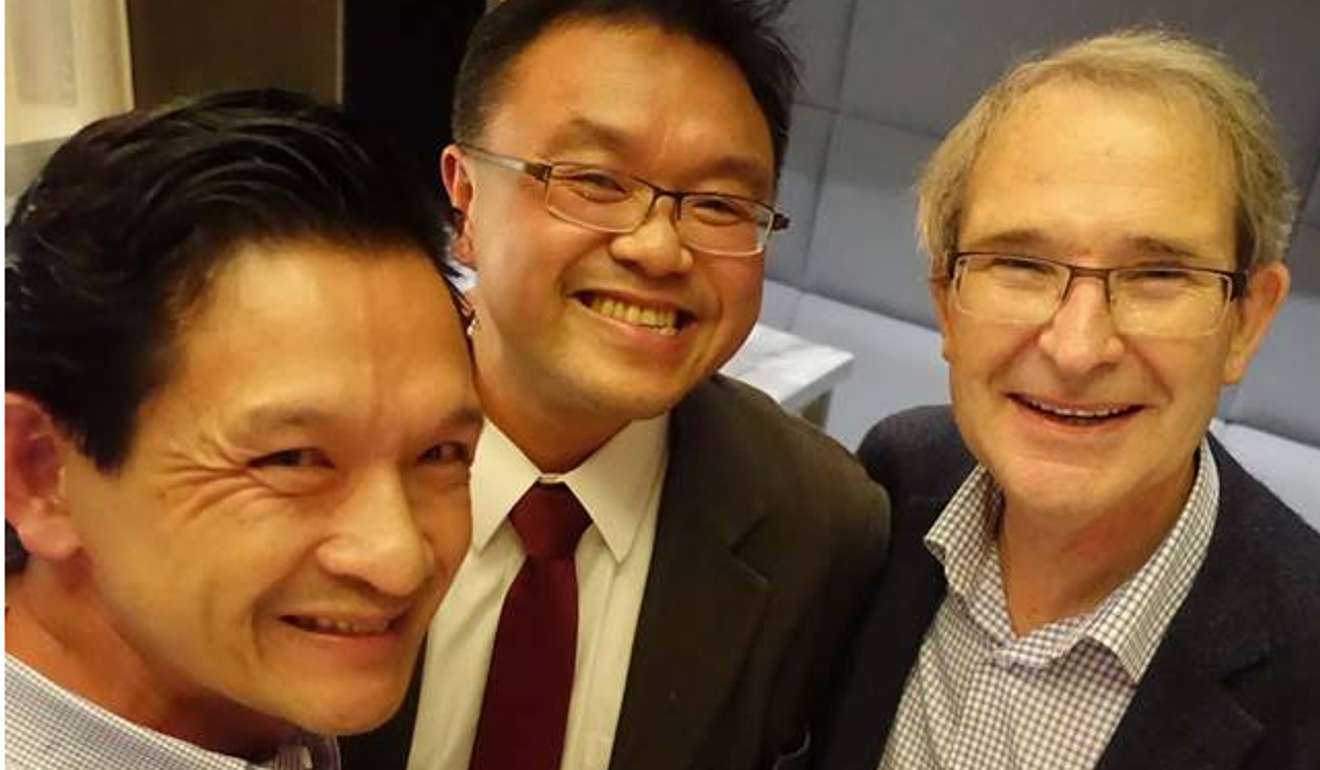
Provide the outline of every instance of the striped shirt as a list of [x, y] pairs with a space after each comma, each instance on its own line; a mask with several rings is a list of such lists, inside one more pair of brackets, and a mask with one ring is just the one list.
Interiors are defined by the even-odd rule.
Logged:
[[984, 467], [978, 465], [960, 487], [925, 537], [926, 547], [942, 564], [949, 589], [924, 639], [916, 664], [910, 670], [880, 769], [939, 768], [943, 770], [1083, 770], [1095, 767], [1133, 696], [1174, 614], [1183, 602], [1204, 559], [1218, 511], [1219, 476], [1207, 442], [1201, 442], [1197, 474], [1184, 508], [1163, 542], [1141, 568], [1089, 613], [1055, 621], [1018, 638], [1013, 632], [1007, 611], [995, 533], [1003, 502], [1002, 492]]
[[5, 766], [10, 770], [74, 770], [82, 767], [106, 770], [247, 770], [258, 767], [267, 770], [339, 770], [339, 755], [334, 740], [299, 732], [267, 761], [256, 765], [243, 759], [206, 750], [188, 742], [145, 728], [110, 712], [62, 688], [11, 655], [5, 655]]

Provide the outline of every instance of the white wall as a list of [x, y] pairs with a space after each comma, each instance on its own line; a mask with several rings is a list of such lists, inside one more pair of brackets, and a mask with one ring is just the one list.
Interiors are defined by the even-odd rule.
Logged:
[[125, 0], [5, 0], [5, 93], [6, 201], [22, 190], [60, 140], [95, 119], [133, 107]]
[[5, 49], [6, 96], [5, 139], [6, 145], [66, 136], [93, 119], [132, 108], [132, 93], [126, 17], [124, 0], [6, 0]]

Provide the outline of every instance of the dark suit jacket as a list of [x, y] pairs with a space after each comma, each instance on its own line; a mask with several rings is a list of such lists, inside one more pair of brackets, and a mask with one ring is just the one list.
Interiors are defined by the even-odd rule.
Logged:
[[[821, 718], [828, 685], [883, 560], [888, 538], [888, 498], [843, 448], [798, 418], [788, 416], [766, 396], [732, 380], [717, 377], [694, 390], [671, 414], [669, 463], [657, 521], [656, 539], [633, 648], [611, 762], [612, 770], [745, 770], [806, 767], [812, 740], [807, 726]], [[342, 740], [346, 768], [402, 768], [410, 745], [417, 700], [415, 686], [399, 716], [373, 734]]]
[[[1241, 768], [1315, 770], [1320, 767], [1320, 536], [1251, 476], [1212, 437], [1211, 442], [1221, 481], [1218, 517], [1205, 560], [1183, 605], [1176, 613], [1132, 701], [1098, 764], [1100, 770]], [[921, 543], [924, 535], [974, 465], [946, 407], [922, 407], [887, 418], [872, 429], [858, 451], [870, 474], [888, 488], [894, 506], [891, 556], [845, 671], [819, 767], [835, 770], [874, 770], [880, 760], [910, 668], [946, 589], [942, 567]]]

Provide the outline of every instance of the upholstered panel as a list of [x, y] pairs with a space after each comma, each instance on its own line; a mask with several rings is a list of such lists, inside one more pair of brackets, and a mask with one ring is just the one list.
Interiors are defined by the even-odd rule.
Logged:
[[853, 352], [856, 356], [851, 376], [835, 389], [826, 426], [828, 432], [850, 449], [855, 449], [867, 429], [884, 416], [911, 406], [948, 401], [947, 367], [941, 357], [939, 335], [930, 329], [807, 293], [801, 299], [791, 332], [800, 336]]
[[1293, 271], [1297, 277], [1297, 286], [1283, 307], [1230, 408], [1227, 416], [1231, 421], [1242, 422], [1309, 444], [1320, 445], [1320, 405], [1315, 398], [1320, 383], [1320, 279], [1320, 229], [1302, 223], [1297, 229], [1292, 252]]
[[920, 163], [935, 148], [935, 139], [841, 115], [835, 124], [811, 245], [804, 288], [813, 293], [912, 322], [935, 326], [926, 288], [927, 263], [916, 245], [913, 225], [915, 201], [912, 188]]
[[766, 272], [770, 277], [798, 285], [803, 282], [808, 249], [813, 231], [833, 118], [831, 113], [811, 106], [796, 105], [792, 115], [792, 130], [780, 179], [777, 206], [792, 219], [789, 229], [773, 235], [767, 257]]
[[1011, 62], [1030, 52], [1072, 39], [1134, 24], [1159, 22], [1216, 44], [1259, 76], [1285, 131], [1285, 142], [1299, 182], [1306, 182], [1320, 144], [1320, 110], [1316, 110], [1316, 81], [1312, 74], [1320, 71], [1320, 48], [1314, 39], [1320, 27], [1320, 4], [1312, 0], [1273, 0], [1261, 3], [1243, 3], [1238, 0], [1110, 0], [1100, 3], [1089, 0], [998, 0], [986, 3], [957, 0], [927, 0], [919, 3], [894, 0], [859, 0], [852, 27], [840, 99], [842, 111], [937, 136], [946, 131]]
[[1295, 442], [1240, 424], [1230, 424], [1216, 434], [1238, 461], [1314, 527], [1320, 529], [1320, 460], [1320, 448]]
[[[1320, 163], [1313, 158], [1312, 164], [1316, 171], [1315, 176], [1309, 187], [1309, 195], [1306, 200], [1301, 219], [1315, 226], [1320, 227]], [[1298, 170], [1297, 176], [1303, 170]]]
[[794, 286], [768, 279], [764, 285], [759, 321], [774, 328], [786, 331], [790, 329], [796, 314], [798, 304], [802, 296], [802, 292]]
[[1320, 222], [1311, 223], [1302, 221], [1295, 227], [1291, 246], [1286, 258], [1291, 277], [1293, 296], [1304, 295], [1320, 299]]
[[832, 109], [837, 107], [850, 24], [857, 0], [800, 0], [790, 3], [782, 21], [782, 28], [800, 61], [802, 72], [802, 90], [799, 96], [799, 102]]

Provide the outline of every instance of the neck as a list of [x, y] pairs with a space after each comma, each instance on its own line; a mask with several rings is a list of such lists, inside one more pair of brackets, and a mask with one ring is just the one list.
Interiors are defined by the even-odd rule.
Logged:
[[281, 721], [251, 711], [220, 696], [181, 683], [185, 680], [166, 672], [162, 661], [151, 666], [123, 637], [111, 621], [88, 579], [88, 565], [56, 566], [31, 558], [22, 572], [6, 576], [5, 650], [62, 688], [136, 724], [213, 751], [256, 761], [267, 760], [294, 729]]
[[[603, 410], [594, 409], [590, 404], [572, 402], [567, 398], [558, 403], [547, 403], [539, 398], [540, 389], [518, 387], [519, 379], [497, 366], [483, 366], [478, 344], [476, 387], [485, 414], [523, 453], [541, 471], [547, 473], [564, 473], [576, 468], [628, 424], [626, 420], [600, 417]], [[494, 372], [485, 377], [482, 372]]]
[[1179, 516], [1190, 491], [1194, 473], [1190, 473], [1163, 493], [1146, 494], [1141, 503], [1087, 517], [1086, 523], [1074, 529], [1060, 529], [1056, 523], [1062, 519], [1057, 513], [1033, 508], [1028, 502], [1006, 498], [997, 538], [1007, 608], [1014, 633], [1020, 636], [1058, 620], [1090, 612], [1145, 564], [1161, 544]]

